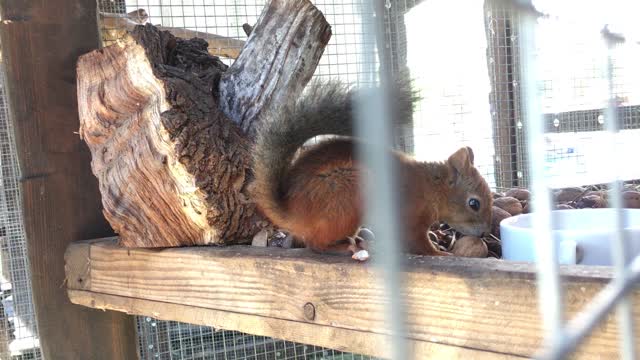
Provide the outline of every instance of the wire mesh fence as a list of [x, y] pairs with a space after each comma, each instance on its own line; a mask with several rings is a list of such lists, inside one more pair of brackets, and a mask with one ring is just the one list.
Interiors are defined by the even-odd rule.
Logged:
[[[606, 161], [598, 151], [606, 142], [605, 112], [607, 107], [605, 63], [602, 55], [606, 50], [594, 21], [580, 21], [560, 6], [554, 6], [544, 1], [536, 1], [550, 11], [550, 15], [539, 19], [536, 28], [536, 35], [540, 40], [536, 49], [536, 53], [542, 89], [541, 104], [545, 125], [546, 155], [549, 175], [555, 188], [605, 183], [607, 179], [597, 169]], [[485, 14], [488, 64], [492, 90], [490, 96], [497, 186], [502, 189], [517, 186], [526, 187], [530, 185], [522, 102], [522, 82], [520, 78], [521, 59], [520, 55], [521, 41], [520, 32], [521, 14], [506, 1], [493, 0], [485, 2]], [[629, 62], [639, 60], [637, 44], [630, 43], [615, 50], [613, 75], [614, 87], [618, 98], [617, 107], [618, 117], [622, 129], [634, 131], [624, 131], [624, 142], [627, 149], [633, 144], [632, 138], [639, 135], [638, 87], [634, 85], [638, 78]], [[600, 6], [593, 4], [584, 9], [589, 19], [596, 19]], [[640, 174], [630, 171], [622, 177], [629, 179], [638, 179]], [[610, 16], [609, 20], [615, 21], [622, 20], [622, 16]], [[624, 5], [615, 10], [621, 14], [626, 10]]]
[[39, 341], [31, 290], [31, 281], [25, 233], [22, 220], [22, 207], [19, 185], [20, 171], [18, 165], [17, 156], [12, 123], [10, 118], [9, 101], [6, 89], [4, 63], [0, 61], [0, 244], [0, 263], [1, 267], [0, 280], [0, 359], [40, 359]]
[[[496, 0], [478, 1], [463, 7], [459, 1], [403, 1], [385, 0], [385, 52], [392, 72], [409, 70], [422, 97], [412, 123], [397, 127], [396, 146], [422, 160], [441, 160], [462, 144], [471, 146], [476, 152], [476, 166], [496, 191], [516, 187], [531, 187], [532, 178], [528, 146], [527, 119], [522, 74], [522, 13], [505, 1]], [[578, 21], [562, 8], [540, 1], [549, 8], [552, 15], [538, 20], [535, 33], [539, 46], [536, 51], [541, 87], [540, 110], [545, 129], [544, 135], [545, 173], [552, 187], [581, 186], [606, 183], [612, 179], [600, 170], [607, 161], [601, 149], [609, 145], [605, 122], [608, 103], [607, 82], [611, 80], [620, 134], [621, 153], [634, 153], [640, 129], [640, 77], [635, 68], [640, 58], [640, 47], [633, 41], [611, 49], [611, 77], [604, 72], [606, 45], [585, 21]], [[38, 340], [30, 289], [30, 280], [25, 238], [21, 218], [18, 183], [19, 175], [3, 77], [0, 71], [0, 212], [2, 278], [0, 282], [0, 355], [29, 359], [39, 359]], [[367, 357], [287, 341], [145, 317], [137, 317], [140, 354], [143, 359], [359, 359]], [[266, 0], [98, 0], [103, 40], [106, 46], [122, 36], [127, 26], [147, 21], [169, 28], [184, 29], [225, 36], [217, 45], [228, 50], [240, 50], [237, 41], [247, 39], [243, 24], [255, 24]], [[373, 19], [365, 10], [366, 0], [316, 0], [316, 4], [332, 26], [333, 34], [315, 74], [319, 77], [336, 77], [357, 85], [369, 81], [371, 72], [379, 65], [370, 53], [375, 38], [367, 32]], [[631, 165], [619, 177], [626, 180], [640, 179], [640, 169]], [[584, 6], [591, 17], [601, 8]], [[623, 5], [615, 11], [626, 12]]]
[[[113, 21], [113, 17], [136, 19], [133, 15], [126, 17], [130, 13], [143, 8], [146, 15], [144, 19], [152, 24], [177, 29], [187, 29], [222, 36], [228, 39], [244, 40], [248, 37], [243, 28], [244, 23], [254, 26], [264, 7], [266, 0], [226, 0], [220, 1], [158, 0], [101, 0], [99, 4], [102, 15], [101, 29], [105, 46], [124, 35], [122, 22]], [[359, 83], [362, 79], [362, 75], [368, 75], [367, 70], [370, 64], [366, 64], [363, 49], [372, 45], [364, 43], [367, 37], [362, 30], [366, 20], [362, 15], [363, 0], [336, 1], [332, 0], [314, 1], [331, 23], [333, 36], [322, 57], [315, 75], [337, 77], [349, 82]], [[226, 43], [222, 42], [219, 46], [238, 49], [236, 44], [231, 42]], [[234, 60], [222, 57], [229, 64]]]
[[362, 360], [371, 358], [366, 356], [351, 354], [325, 348], [232, 331], [219, 330], [209, 327], [199, 326], [171, 321], [161, 321], [148, 317], [137, 317], [138, 333], [142, 359], [204, 359], [208, 360], [221, 359], [249, 359], [260, 360], [280, 359], [284, 360], [291, 359]]
[[[461, 145], [470, 145], [475, 151], [475, 164], [494, 190], [500, 191], [516, 187], [530, 187], [532, 178], [528, 147], [527, 118], [522, 76], [523, 18], [521, 9], [514, 8], [511, 1], [491, 0], [462, 4], [456, 1], [398, 1], [386, 0], [384, 25], [385, 39], [384, 50], [392, 72], [409, 70], [422, 98], [414, 115], [413, 123], [398, 126], [395, 140], [397, 147], [421, 160], [441, 160]], [[585, 31], [584, 22], [578, 24], [561, 8], [539, 1], [560, 15], [541, 18], [536, 26], [535, 35], [541, 40], [535, 49], [540, 72], [542, 117], [545, 125], [544, 146], [545, 172], [553, 187], [599, 185], [610, 180], [597, 169], [607, 160], [596, 150], [607, 145], [605, 122], [607, 77], [603, 70], [604, 48], [597, 34]], [[247, 39], [242, 24], [255, 24], [265, 0], [163, 0], [101, 0], [99, 9], [105, 14], [127, 14], [143, 8], [149, 22], [167, 27], [191, 29], [239, 40]], [[375, 37], [369, 33], [373, 19], [365, 10], [364, 1], [313, 1], [326, 16], [333, 29], [333, 36], [314, 75], [341, 78], [356, 85], [365, 82], [378, 65], [366, 51], [372, 51]], [[138, 324], [144, 356], [179, 353], [183, 357], [186, 347], [172, 345], [176, 341], [190, 348], [195, 342], [199, 350], [189, 350], [189, 354], [209, 352], [231, 354], [216, 347], [233, 349], [233, 356], [267, 356], [256, 352], [257, 343], [271, 340], [230, 332], [216, 332], [212, 329], [139, 317]], [[623, 148], [631, 152], [640, 120], [640, 93], [633, 64], [640, 60], [638, 47], [634, 44], [614, 49], [613, 58], [613, 78], [617, 114], [623, 133]], [[294, 356], [307, 349], [304, 345], [282, 343], [272, 344], [276, 358]], [[102, 26], [105, 44], [122, 35], [119, 28], [103, 21]], [[640, 178], [635, 168], [620, 176], [628, 180]], [[246, 355], [246, 338], [252, 338], [253, 355]], [[328, 350], [322, 349], [302, 356], [325, 356]], [[225, 336], [229, 339], [242, 339], [226, 346]], [[588, 11], [597, 11], [598, 7], [593, 5]]]

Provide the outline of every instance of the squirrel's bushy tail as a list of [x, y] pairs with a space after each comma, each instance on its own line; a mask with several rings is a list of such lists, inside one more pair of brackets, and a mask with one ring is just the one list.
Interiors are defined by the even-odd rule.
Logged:
[[[258, 205], [272, 222], [281, 225], [286, 222], [286, 213], [284, 197], [287, 191], [284, 187], [286, 176], [296, 152], [307, 140], [320, 135], [331, 135], [352, 136], [354, 132], [355, 110], [358, 103], [366, 93], [353, 88], [342, 82], [335, 80], [314, 80], [307, 85], [304, 92], [294, 105], [286, 107], [264, 114], [261, 120], [262, 125], [259, 129], [253, 154], [253, 165], [255, 180], [253, 187], [253, 195]], [[405, 123], [410, 121], [417, 96], [412, 90], [409, 76], [402, 75], [395, 79], [388, 92], [393, 123]]]

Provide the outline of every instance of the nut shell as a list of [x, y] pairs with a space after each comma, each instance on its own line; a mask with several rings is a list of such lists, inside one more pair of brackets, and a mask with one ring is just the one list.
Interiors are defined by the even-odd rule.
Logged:
[[500, 222], [504, 219], [511, 217], [511, 214], [504, 210], [498, 207], [494, 206], [492, 208], [492, 220], [491, 233], [498, 238], [500, 238]]
[[530, 198], [530, 193], [527, 189], [513, 188], [505, 192], [504, 196], [511, 197], [513, 197], [521, 201], [528, 201]]
[[513, 216], [521, 214], [523, 211], [523, 207], [520, 201], [513, 197], [506, 197], [506, 196], [494, 200], [493, 205], [502, 209], [509, 213]]
[[452, 245], [451, 253], [456, 256], [465, 257], [486, 258], [488, 254], [488, 249], [486, 243], [480, 238], [473, 236], [469, 236], [467, 235], [455, 240], [455, 241]]
[[640, 192], [636, 191], [625, 191], [622, 195], [623, 199], [624, 207], [627, 208], [640, 209]]
[[555, 193], [555, 201], [559, 203], [564, 203], [574, 201], [580, 197], [585, 194], [586, 189], [579, 187], [571, 187], [562, 189]]
[[593, 194], [594, 195], [586, 195], [581, 198], [575, 203], [578, 208], [603, 208], [607, 207], [607, 200], [601, 196]]
[[575, 209], [572, 206], [565, 204], [558, 204], [556, 207], [557, 210], [566, 210]]

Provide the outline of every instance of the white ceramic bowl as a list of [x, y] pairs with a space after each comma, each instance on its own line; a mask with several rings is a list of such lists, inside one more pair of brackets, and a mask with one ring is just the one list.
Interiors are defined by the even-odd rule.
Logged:
[[[559, 264], [611, 265], [611, 248], [613, 236], [615, 229], [615, 214], [614, 209], [604, 208], [606, 209], [590, 209], [560, 210], [552, 211], [553, 221], [553, 232]], [[540, 238], [540, 230], [534, 230], [531, 225], [531, 214], [524, 214], [504, 219], [500, 224], [502, 255], [504, 260], [536, 262], [535, 241]], [[640, 253], [640, 209], [623, 209], [624, 231], [627, 241], [627, 259], [631, 259]]]

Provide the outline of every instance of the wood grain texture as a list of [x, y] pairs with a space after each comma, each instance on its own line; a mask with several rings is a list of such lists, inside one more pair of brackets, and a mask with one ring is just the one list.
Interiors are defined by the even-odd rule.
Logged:
[[116, 313], [108, 313], [79, 307], [70, 303], [63, 285], [65, 279], [63, 255], [69, 241], [112, 235], [112, 231], [102, 215], [98, 187], [89, 167], [89, 153], [76, 134], [78, 122], [74, 69], [78, 56], [99, 46], [96, 18], [96, 2], [91, 0], [55, 1], [15, 0], [1, 0], [0, 7], [3, 22], [0, 31], [2, 43], [2, 58], [5, 64], [12, 119], [21, 171], [21, 193], [30, 267], [34, 306], [43, 356], [47, 359], [136, 359], [135, 325], [132, 317]]
[[79, 133], [92, 152], [92, 169], [99, 181], [105, 217], [120, 236], [123, 245], [131, 247], [158, 247], [211, 244], [246, 243], [257, 233], [264, 218], [258, 214], [246, 190], [250, 177], [250, 143], [240, 129], [217, 109], [217, 102], [212, 91], [216, 86], [221, 73], [228, 68], [219, 59], [206, 54], [207, 44], [201, 40], [181, 40], [150, 25], [137, 27], [131, 36], [112, 46], [83, 55], [78, 63], [78, 99], [81, 124]]
[[[390, 338], [384, 335], [368, 332], [267, 317], [257, 316], [193, 306], [182, 305], [78, 290], [69, 290], [69, 296], [72, 302], [93, 308], [153, 317], [159, 319], [185, 322], [198, 325], [211, 326], [221, 329], [234, 330], [251, 334], [330, 348], [336, 350], [378, 357], [389, 358]], [[525, 358], [511, 355], [495, 353], [424, 341], [409, 340], [410, 352], [418, 359], [489, 359], [494, 360], [523, 359]]]
[[252, 138], [256, 133], [259, 114], [263, 111], [281, 106], [295, 100], [311, 78], [331, 36], [331, 28], [324, 16], [309, 0], [271, 0], [264, 9], [257, 23], [251, 32], [239, 57], [222, 77], [219, 86], [222, 101], [219, 108], [232, 119]]
[[[116, 246], [114, 240], [91, 244], [90, 268], [90, 287], [82, 289], [69, 282], [69, 289], [107, 295], [291, 321], [376, 334], [388, 334], [383, 319], [385, 299], [379, 273], [371, 265], [355, 263], [348, 258], [316, 255], [305, 249], [294, 250], [242, 247], [215, 248], [207, 247], [155, 250], [125, 249]], [[541, 343], [534, 268], [530, 265], [483, 259], [414, 257], [407, 258], [405, 299], [408, 313], [408, 335], [412, 340], [518, 356], [530, 357]], [[576, 314], [611, 279], [611, 271], [607, 268], [577, 266], [562, 269], [566, 298], [566, 310], [571, 315]], [[617, 354], [617, 325], [613, 315], [609, 317], [579, 350], [579, 358], [609, 358]], [[308, 302], [314, 305], [315, 317], [311, 320], [305, 316], [304, 307]], [[636, 308], [633, 315], [640, 320], [640, 309]], [[70, 279], [79, 275], [67, 274]]]
[[258, 114], [296, 98], [313, 74], [330, 35], [330, 28], [323, 16], [308, 0], [271, 0], [246, 43], [243, 53], [231, 68], [207, 52], [208, 44], [204, 39], [182, 39], [149, 24], [135, 27], [129, 37], [114, 45], [83, 55], [78, 63], [78, 102], [81, 124], [79, 133], [91, 150], [93, 171], [98, 179], [106, 218], [119, 235], [122, 245], [130, 247], [168, 247], [212, 244], [249, 244], [253, 236], [271, 224], [258, 211], [249, 194], [249, 184], [253, 180], [250, 151]]
[[[129, 240], [132, 234], [144, 233], [152, 242], [157, 238], [162, 238], [171, 246], [179, 245], [178, 237], [196, 244], [199, 238], [204, 243], [210, 242], [214, 233], [207, 223], [202, 192], [192, 190], [195, 178], [184, 170], [173, 151], [175, 145], [162, 123], [160, 115], [170, 109], [163, 84], [154, 75], [144, 49], [129, 36], [122, 43], [81, 56], [78, 65], [78, 96], [80, 119], [80, 136], [89, 146], [93, 154], [91, 163], [93, 172], [99, 180], [105, 216], [117, 233], [121, 234], [123, 245], [135, 245], [135, 241]], [[163, 226], [168, 222], [176, 223], [181, 226]]]

